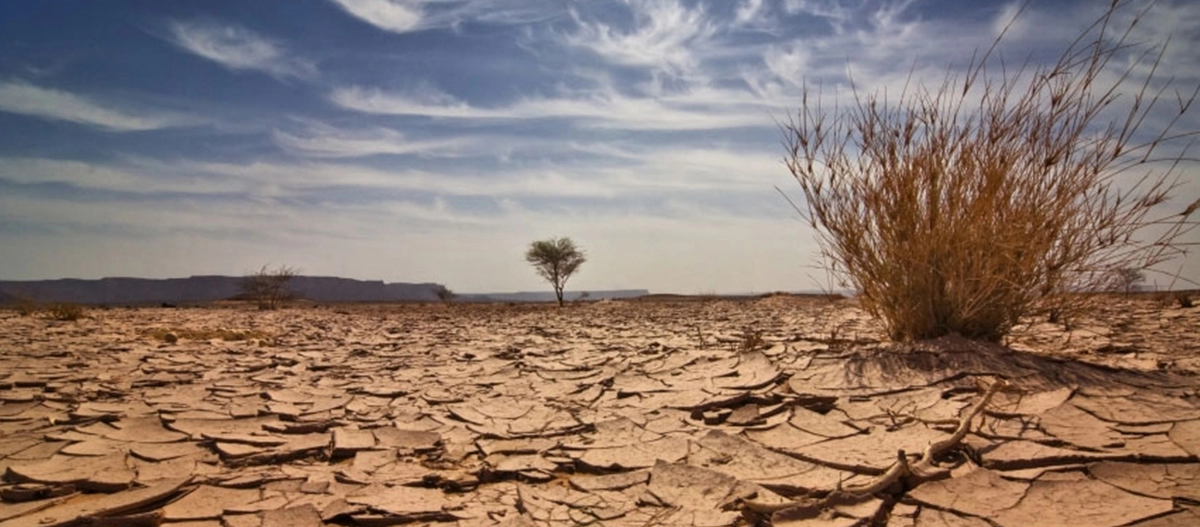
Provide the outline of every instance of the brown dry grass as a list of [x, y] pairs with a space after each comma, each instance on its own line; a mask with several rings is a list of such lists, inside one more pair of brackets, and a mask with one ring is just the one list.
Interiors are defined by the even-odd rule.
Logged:
[[36, 316], [58, 321], [76, 321], [86, 317], [86, 308], [80, 304], [68, 302], [58, 302], [43, 304], [24, 297], [18, 297], [17, 301], [12, 305], [12, 309], [21, 317], [32, 317]]
[[85, 308], [79, 304], [64, 302], [50, 304], [41, 310], [41, 314], [48, 318], [59, 321], [75, 321], [84, 317], [86, 312]]
[[1195, 132], [1178, 133], [1173, 127], [1189, 110], [1199, 87], [1187, 87], [1179, 98], [1154, 76], [1164, 47], [1138, 48], [1127, 41], [1138, 13], [1128, 27], [1114, 27], [1124, 5], [1117, 2], [1048, 68], [989, 71], [989, 61], [1000, 40], [969, 68], [964, 79], [949, 73], [937, 89], [908, 86], [898, 101], [875, 95], [856, 97], [854, 106], [830, 116], [806, 90], [798, 114], [783, 126], [789, 169], [801, 185], [806, 202], [800, 211], [818, 233], [828, 268], [847, 286], [859, 291], [862, 307], [883, 320], [893, 340], [919, 340], [953, 333], [997, 341], [1025, 316], [1046, 315], [1057, 318], [1078, 308], [1076, 291], [1097, 290], [1115, 269], [1146, 269], [1181, 254], [1180, 236], [1197, 225], [1191, 218], [1200, 202], [1166, 212], [1161, 209], [1179, 183], [1178, 165], [1186, 159], [1186, 148], [1168, 152], [1179, 139], [1194, 136]]

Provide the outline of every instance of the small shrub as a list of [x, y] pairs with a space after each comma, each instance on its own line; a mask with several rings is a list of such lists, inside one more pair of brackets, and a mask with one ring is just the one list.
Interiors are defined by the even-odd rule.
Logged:
[[26, 317], [33, 316], [41, 312], [41, 306], [36, 302], [30, 299], [19, 296], [14, 304], [14, 309], [19, 316]]
[[1123, 292], [1127, 296], [1135, 289], [1138, 283], [1144, 282], [1146, 278], [1145, 274], [1142, 270], [1134, 268], [1119, 268], [1111, 271], [1111, 290]]
[[453, 301], [455, 299], [456, 295], [452, 290], [447, 287], [443, 285], [438, 285], [435, 291], [437, 298], [447, 305], [450, 305]]
[[254, 301], [260, 310], [275, 310], [284, 302], [292, 297], [287, 287], [288, 282], [299, 274], [295, 268], [287, 266], [280, 266], [273, 269], [265, 265], [259, 271], [244, 276], [240, 284], [241, 293], [244, 298]]
[[747, 353], [768, 348], [768, 345], [762, 337], [764, 331], [749, 327], [745, 327], [741, 334], [741, 340], [737, 342], [735, 351], [742, 353]]
[[81, 305], [73, 303], [67, 303], [55, 303], [48, 306], [44, 309], [45, 316], [51, 319], [61, 321], [75, 321], [84, 317], [85, 313], [85, 309]]
[[1173, 297], [1176, 305], [1182, 308], [1190, 308], [1194, 307], [1194, 303], [1189, 292], [1180, 291], [1175, 293], [1174, 293]]

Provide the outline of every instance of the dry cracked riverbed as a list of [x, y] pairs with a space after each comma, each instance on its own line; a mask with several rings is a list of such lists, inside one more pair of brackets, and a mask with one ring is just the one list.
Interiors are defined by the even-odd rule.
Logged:
[[1005, 348], [949, 338], [909, 348], [881, 343], [879, 329], [848, 301], [775, 297], [746, 302], [603, 302], [568, 307], [487, 305], [303, 306], [263, 314], [238, 307], [92, 310], [84, 321], [57, 322], [0, 311], [0, 526], [115, 525], [244, 526], [391, 525], [529, 526], [609, 525], [697, 527], [760, 524], [799, 526], [1200, 526], [1200, 308], [1182, 309], [1140, 300], [1112, 300], [1100, 315], [1071, 327], [1033, 324]]

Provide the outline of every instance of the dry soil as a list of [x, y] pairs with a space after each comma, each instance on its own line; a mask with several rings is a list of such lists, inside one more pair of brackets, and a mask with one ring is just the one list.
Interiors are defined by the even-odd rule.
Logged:
[[596, 302], [560, 309], [546, 305], [468, 305], [298, 306], [262, 313], [240, 306], [168, 309], [91, 309], [82, 321], [63, 322], [0, 313], [0, 526], [171, 525], [178, 527], [364, 525], [556, 526], [599, 525], [708, 527], [759, 524], [798, 526], [1200, 526], [1200, 308], [1179, 308], [1146, 299], [1105, 298], [1098, 312], [1064, 326], [1032, 321], [1002, 346], [949, 338], [909, 347], [885, 343], [879, 326], [849, 301], [779, 296], [750, 301]]

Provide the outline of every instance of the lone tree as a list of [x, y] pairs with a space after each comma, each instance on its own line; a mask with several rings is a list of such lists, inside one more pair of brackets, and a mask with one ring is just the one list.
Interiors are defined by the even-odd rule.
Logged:
[[1004, 33], [959, 76], [951, 70], [934, 89], [911, 81], [900, 94], [864, 95], [854, 92], [850, 107], [829, 112], [818, 94], [806, 88], [798, 112], [781, 126], [787, 151], [785, 162], [803, 191], [804, 207], [796, 207], [817, 233], [827, 268], [847, 287], [857, 290], [863, 307], [884, 322], [892, 339], [903, 341], [932, 338], [952, 333], [993, 341], [1001, 339], [1023, 317], [1059, 313], [1084, 301], [1078, 291], [1101, 290], [1115, 269], [1147, 269], [1183, 253], [1200, 201], [1163, 210], [1180, 181], [1180, 165], [1193, 160], [1186, 145], [1198, 132], [1176, 128], [1193, 123], [1193, 104], [1200, 86], [1172, 86], [1172, 80], [1157, 78], [1165, 46], [1149, 47], [1130, 35], [1145, 13], [1140, 3], [1117, 0], [1049, 66], [1017, 69], [993, 58]]
[[1138, 283], [1144, 282], [1146, 278], [1143, 271], [1136, 268], [1127, 267], [1114, 270], [1111, 277], [1112, 288], [1123, 291], [1127, 297]]
[[453, 291], [444, 285], [438, 285], [435, 290], [435, 293], [438, 299], [442, 301], [444, 304], [449, 305], [452, 303], [456, 295]]
[[553, 286], [557, 301], [560, 307], [564, 305], [563, 294], [565, 283], [578, 269], [586, 260], [584, 253], [576, 247], [572, 240], [565, 237], [533, 242], [526, 253], [526, 261], [533, 265], [537, 273]]
[[281, 303], [288, 299], [291, 295], [287, 287], [288, 282], [299, 273], [295, 268], [282, 265], [273, 269], [265, 264], [259, 271], [244, 276], [240, 284], [242, 296], [249, 300], [255, 301], [260, 310], [270, 310], [277, 309]]

